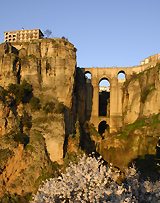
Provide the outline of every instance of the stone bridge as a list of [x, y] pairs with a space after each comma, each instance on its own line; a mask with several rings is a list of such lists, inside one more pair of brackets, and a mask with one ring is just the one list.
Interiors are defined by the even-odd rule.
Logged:
[[[115, 131], [122, 126], [122, 97], [123, 95], [122, 88], [125, 80], [131, 76], [133, 74], [137, 74], [147, 69], [156, 65], [157, 61], [158, 60], [151, 61], [147, 60], [147, 64], [143, 63], [142, 64], [138, 66], [128, 67], [112, 67], [106, 68], [108, 67], [101, 68], [103, 67], [86, 68], [88, 67], [82, 68], [83, 73], [85, 74], [89, 73], [91, 75], [91, 79], [87, 80], [87, 81], [91, 83], [93, 92], [92, 92], [91, 113], [90, 120], [98, 130], [100, 130], [99, 128], [101, 124], [106, 123], [104, 124], [108, 126], [108, 131], [113, 132]], [[99, 90], [99, 84], [103, 79], [107, 79], [108, 80], [110, 84], [109, 103], [109, 113], [106, 115], [100, 115], [99, 110], [100, 101]], [[118, 78], [118, 73], [122, 73], [126, 76], [124, 80]]]

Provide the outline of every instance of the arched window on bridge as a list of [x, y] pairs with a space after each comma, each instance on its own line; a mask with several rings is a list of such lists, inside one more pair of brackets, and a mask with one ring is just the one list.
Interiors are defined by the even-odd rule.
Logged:
[[119, 71], [117, 76], [118, 78], [119, 83], [120, 82], [124, 82], [126, 79], [126, 75], [124, 71]]
[[106, 78], [102, 78], [99, 83], [99, 116], [105, 116], [109, 117], [110, 113], [110, 83], [108, 79]]
[[109, 132], [109, 125], [105, 122], [107, 121], [101, 121], [98, 126], [98, 131], [101, 136], [106, 132], [104, 131]]
[[91, 82], [92, 76], [90, 72], [88, 71], [86, 71], [85, 74], [86, 82], [89, 83]]

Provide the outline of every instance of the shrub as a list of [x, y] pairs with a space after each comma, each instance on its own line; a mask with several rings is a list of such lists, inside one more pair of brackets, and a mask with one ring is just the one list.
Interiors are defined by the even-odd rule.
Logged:
[[31, 197], [31, 193], [26, 193], [25, 196], [21, 196], [17, 194], [12, 194], [6, 193], [1, 199], [1, 203], [25, 203], [29, 202], [29, 201]]
[[153, 85], [149, 85], [151, 86], [146, 86], [143, 90], [141, 94], [141, 102], [144, 103], [145, 103], [146, 100], [148, 95], [155, 89], [155, 86]]
[[138, 119], [133, 123], [127, 125], [123, 127], [123, 131], [120, 132], [120, 134], [118, 134], [117, 138], [122, 139], [120, 138], [125, 139], [127, 139], [130, 133], [137, 129], [139, 129], [146, 125], [146, 119], [144, 118], [140, 118]]
[[33, 95], [33, 90], [32, 85], [28, 83], [24, 80], [20, 86], [20, 89], [23, 89], [21, 90], [23, 94], [22, 101], [24, 103], [28, 103], [29, 102]]
[[14, 141], [20, 143], [20, 144], [24, 144], [25, 147], [29, 142], [29, 136], [23, 133], [20, 132], [13, 135], [13, 137]]
[[5, 98], [8, 94], [7, 90], [5, 90], [1, 85], [0, 88], [0, 99], [4, 104], [5, 102]]
[[22, 118], [22, 125], [28, 127], [26, 128], [31, 129], [32, 125], [32, 116], [30, 116], [25, 110]]
[[57, 102], [55, 106], [55, 108], [54, 112], [57, 113], [63, 113], [65, 108], [63, 103], [59, 102], [61, 103]]
[[13, 152], [7, 148], [5, 149], [0, 149], [0, 175], [3, 170], [8, 160], [8, 158], [12, 156], [13, 154]]
[[34, 96], [33, 96], [30, 101], [31, 108], [33, 111], [37, 111], [41, 109], [40, 99]]
[[55, 107], [55, 103], [51, 101], [52, 102], [47, 102], [43, 108], [43, 110], [44, 110], [46, 114], [51, 113], [53, 113]]
[[10, 84], [8, 87], [8, 92], [9, 94], [13, 94], [15, 97], [16, 102], [17, 106], [20, 102], [24, 103], [28, 103], [32, 97], [33, 95], [32, 91], [33, 91], [32, 85], [28, 83], [25, 80], [21, 83], [23, 84]]

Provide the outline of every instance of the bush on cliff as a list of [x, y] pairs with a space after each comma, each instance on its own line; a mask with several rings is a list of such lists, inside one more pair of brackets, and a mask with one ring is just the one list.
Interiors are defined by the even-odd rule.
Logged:
[[33, 95], [33, 90], [32, 85], [28, 83], [25, 80], [21, 83], [23, 84], [10, 84], [8, 87], [8, 94], [10, 94], [14, 95], [16, 102], [17, 106], [20, 102], [24, 103], [28, 103], [32, 97]]
[[34, 96], [33, 96], [30, 101], [29, 104], [30, 102], [31, 108], [33, 111], [37, 111], [41, 109], [41, 106], [40, 99]]
[[43, 109], [46, 114], [51, 113], [53, 113], [53, 111], [55, 107], [55, 103], [51, 101], [52, 102], [48, 102], [44, 105]]
[[44, 106], [43, 109], [46, 114], [51, 113], [55, 113], [60, 114], [64, 112], [65, 107], [63, 103], [56, 101], [51, 101], [47, 102]]
[[0, 175], [4, 169], [8, 159], [13, 155], [13, 152], [8, 148], [4, 149], [0, 149]]
[[29, 136], [23, 133], [19, 132], [13, 135], [13, 140], [18, 143], [23, 144], [24, 144], [25, 147], [29, 142]]

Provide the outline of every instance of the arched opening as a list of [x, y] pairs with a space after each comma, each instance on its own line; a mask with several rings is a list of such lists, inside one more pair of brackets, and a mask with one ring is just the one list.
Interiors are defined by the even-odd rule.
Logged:
[[100, 80], [99, 85], [99, 116], [105, 116], [109, 117], [110, 113], [110, 83], [108, 79], [104, 78]]
[[101, 121], [98, 126], [98, 131], [100, 135], [102, 135], [106, 132], [105, 131], [109, 132], [109, 125], [105, 122], [107, 121]]
[[90, 120], [92, 110], [93, 94], [93, 88], [91, 78], [92, 80], [92, 75], [90, 71], [87, 71], [83, 74], [85, 75], [85, 79], [86, 85], [85, 83], [86, 95], [85, 104], [86, 116], [87, 120]]
[[126, 75], [124, 71], [119, 71], [117, 76], [118, 78], [119, 83], [120, 82], [124, 82], [126, 79]]
[[88, 71], [85, 72], [85, 77], [87, 80], [91, 80], [92, 78], [92, 74]]

